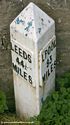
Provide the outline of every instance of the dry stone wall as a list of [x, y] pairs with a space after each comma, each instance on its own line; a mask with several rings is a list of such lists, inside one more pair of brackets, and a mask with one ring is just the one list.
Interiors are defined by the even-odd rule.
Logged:
[[3, 89], [5, 92], [7, 96], [8, 104], [10, 109], [12, 110], [14, 105], [14, 96], [13, 87], [12, 72], [11, 55], [10, 51], [11, 47], [10, 41], [9, 26], [10, 24], [13, 20], [20, 12], [29, 2], [33, 2], [39, 6], [42, 9], [50, 16], [55, 20], [56, 24], [56, 31], [57, 49], [57, 67], [56, 72], [59, 76], [60, 75], [68, 70], [70, 70], [70, 0], [37, 0], [22, 0], [22, 2], [19, 1], [21, 0], [0, 0], [0, 89]]

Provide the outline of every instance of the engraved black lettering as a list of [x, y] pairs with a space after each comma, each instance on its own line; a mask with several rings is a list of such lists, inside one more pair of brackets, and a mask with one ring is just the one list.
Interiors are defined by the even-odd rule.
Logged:
[[45, 50], [45, 60], [47, 57], [47, 50]]
[[31, 63], [32, 63], [31, 57], [28, 53], [28, 62]]
[[17, 70], [17, 66], [13, 63], [12, 62], [13, 68], [16, 72]]
[[44, 54], [42, 54], [42, 62], [44, 62]]
[[50, 65], [52, 62], [52, 55], [50, 55]]
[[21, 67], [20, 69], [20, 74], [23, 78]]
[[53, 64], [51, 64], [51, 72], [53, 72]]
[[54, 62], [54, 68], [56, 68], [56, 59]]
[[27, 60], [27, 54], [24, 50], [23, 53], [23, 58]]
[[42, 79], [43, 83], [44, 83], [46, 79], [46, 75], [44, 74], [42, 77]]
[[27, 80], [27, 74], [28, 73], [24, 72], [24, 79]]
[[47, 68], [48, 68], [50, 63], [49, 59], [47, 59]]
[[47, 70], [46, 73], [46, 80], [48, 76], [47, 75]]
[[19, 54], [22, 58], [23, 56], [23, 54], [21, 53], [23, 53], [21, 48], [19, 48]]
[[29, 81], [31, 85], [32, 83], [32, 78], [29, 74], [28, 78], [29, 76]]
[[16, 61], [19, 65], [20, 64], [19, 59], [17, 56]]
[[48, 56], [51, 52], [51, 47], [49, 45], [48, 50]]
[[48, 77], [47, 70], [45, 74], [44, 72], [44, 76], [43, 74], [42, 79], [42, 80], [44, 84], [47, 79]]
[[21, 60], [21, 65], [24, 69], [24, 62], [25, 61]]
[[48, 73], [47, 71], [48, 74], [48, 78], [50, 76], [50, 72], [48, 68]]
[[14, 46], [14, 50], [18, 55], [18, 48], [15, 44]]

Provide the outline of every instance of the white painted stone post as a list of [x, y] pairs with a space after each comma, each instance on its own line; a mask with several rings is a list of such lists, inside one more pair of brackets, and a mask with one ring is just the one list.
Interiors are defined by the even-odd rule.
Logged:
[[22, 116], [29, 117], [37, 115], [40, 113], [41, 107], [43, 103], [43, 102], [51, 91], [52, 90], [54, 89], [55, 85], [55, 74], [56, 56], [56, 49], [55, 30], [55, 23], [53, 19], [51, 18], [44, 12], [34, 4], [32, 3], [30, 3], [16, 18], [11, 24], [10, 27], [10, 35], [12, 46], [12, 51], [11, 49], [12, 57], [13, 72], [14, 88], [15, 97], [16, 109], [17, 113], [22, 117]]

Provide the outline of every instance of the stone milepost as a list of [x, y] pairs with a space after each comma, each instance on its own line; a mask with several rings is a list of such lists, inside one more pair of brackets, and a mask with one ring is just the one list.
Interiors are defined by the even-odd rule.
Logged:
[[16, 106], [16, 110], [17, 114], [21, 117], [25, 116], [26, 117], [32, 117], [39, 114], [44, 101], [50, 92], [51, 91], [55, 88], [55, 76], [56, 58], [56, 45], [55, 28], [55, 24], [54, 20], [50, 17], [38, 7], [33, 3], [31, 2], [14, 20], [10, 25], [10, 38], [12, 46], [11, 54], [12, 56], [13, 77], [14, 88], [15, 102]]

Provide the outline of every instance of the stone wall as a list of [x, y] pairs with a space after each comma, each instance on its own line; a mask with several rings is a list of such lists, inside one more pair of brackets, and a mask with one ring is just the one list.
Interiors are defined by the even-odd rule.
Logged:
[[11, 57], [11, 54], [10, 49], [11, 51], [10, 37], [9, 28], [10, 24], [13, 20], [20, 12], [21, 11], [23, 6], [22, 5], [22, 4], [13, 0], [0, 0], [0, 90], [1, 88], [4, 92], [5, 90], [6, 96], [8, 101], [7, 102], [9, 106], [9, 109], [12, 111], [14, 108], [14, 98], [13, 94], [14, 96], [13, 83], [12, 85], [13, 81], [12, 74]]
[[10, 109], [12, 110], [14, 106], [13, 86], [12, 73], [11, 59], [11, 55], [10, 51], [11, 47], [10, 41], [9, 26], [10, 24], [13, 20], [27, 4], [32, 1], [35, 3], [49, 15], [55, 20], [56, 24], [57, 47], [57, 67], [56, 71], [57, 75], [60, 75], [68, 70], [70, 70], [70, 0], [22, 0], [22, 2], [21, 2], [18, 0], [0, 0], [0, 89], [4, 90], [7, 96], [8, 104]]

